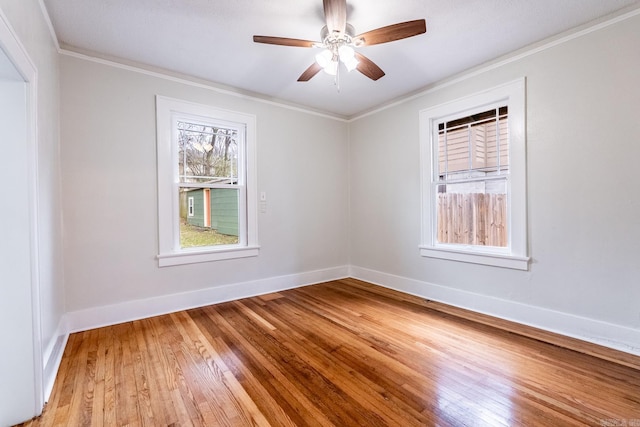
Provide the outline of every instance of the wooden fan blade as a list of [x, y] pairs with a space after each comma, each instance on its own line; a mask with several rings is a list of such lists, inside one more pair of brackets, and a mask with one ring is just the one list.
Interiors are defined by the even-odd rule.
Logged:
[[323, 0], [324, 10], [327, 28], [330, 33], [337, 32], [344, 33], [346, 27], [347, 17], [346, 19], [347, 9], [346, 0]]
[[357, 70], [366, 76], [375, 81], [384, 76], [385, 74], [383, 70], [379, 67], [372, 61], [363, 55], [356, 52], [355, 55], [358, 61]]
[[297, 81], [301, 82], [305, 82], [310, 80], [313, 77], [320, 71], [323, 70], [321, 66], [315, 62], [312, 65], [306, 69], [298, 79]]
[[253, 35], [253, 42], [260, 43], [278, 45], [309, 48], [313, 47], [317, 42], [306, 40], [278, 37], [267, 36]]
[[399, 40], [421, 34], [426, 33], [426, 21], [422, 19], [420, 20], [408, 21], [379, 28], [356, 36], [354, 39], [356, 46], [367, 46]]

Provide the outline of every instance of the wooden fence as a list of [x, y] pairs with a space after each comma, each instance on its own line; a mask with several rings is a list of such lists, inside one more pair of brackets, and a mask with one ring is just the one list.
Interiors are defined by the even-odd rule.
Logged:
[[507, 203], [505, 194], [493, 194], [471, 193], [467, 194], [453, 193], [439, 193], [437, 202], [438, 242], [503, 247], [507, 246], [507, 218], [506, 211]]

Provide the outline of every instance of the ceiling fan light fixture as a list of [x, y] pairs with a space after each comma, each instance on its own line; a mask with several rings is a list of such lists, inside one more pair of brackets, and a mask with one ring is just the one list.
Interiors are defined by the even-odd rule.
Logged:
[[337, 74], [338, 66], [338, 61], [336, 60], [332, 60], [326, 65], [328, 66], [323, 67], [324, 71], [328, 74], [334, 76]]
[[339, 53], [340, 58], [343, 62], [347, 59], [355, 57], [355, 53], [354, 49], [350, 46], [346, 45], [341, 45], [338, 50], [338, 55]]
[[357, 68], [358, 64], [358, 60], [353, 56], [348, 58], [342, 58], [341, 56], [341, 60], [349, 72], [352, 71]]
[[333, 60], [333, 56], [334, 58], [333, 51], [332, 53], [329, 49], [325, 49], [319, 53], [315, 56], [316, 61], [324, 70]]
[[352, 71], [352, 70], [356, 69], [357, 65], [358, 65], [358, 61], [355, 56], [355, 51], [351, 46], [343, 44], [338, 49], [338, 54], [341, 62], [344, 64], [348, 71]]

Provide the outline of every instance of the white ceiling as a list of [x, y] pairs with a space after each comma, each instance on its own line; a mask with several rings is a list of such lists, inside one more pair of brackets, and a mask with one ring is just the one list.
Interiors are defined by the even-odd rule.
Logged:
[[400, 22], [424, 18], [427, 23], [427, 34], [385, 44], [360, 48], [360, 52], [376, 62], [387, 74], [375, 83], [356, 71], [341, 74], [339, 93], [331, 76], [322, 72], [306, 83], [296, 82], [297, 78], [314, 61], [315, 49], [255, 44], [252, 39], [253, 34], [317, 40], [324, 21], [321, 0], [44, 0], [61, 48], [118, 58], [158, 67], [260, 94], [267, 98], [280, 100], [347, 117], [352, 116], [518, 49], [628, 7], [640, 4], [638, 0], [348, 0], [348, 20], [358, 33]]

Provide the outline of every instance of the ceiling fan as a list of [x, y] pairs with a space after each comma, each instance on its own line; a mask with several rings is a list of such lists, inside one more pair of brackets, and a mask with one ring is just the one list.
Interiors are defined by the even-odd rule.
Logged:
[[316, 61], [299, 76], [298, 81], [308, 81], [322, 70], [331, 75], [337, 75], [340, 63], [344, 64], [348, 71], [357, 70], [374, 81], [384, 76], [384, 71], [372, 61], [363, 55], [355, 51], [354, 48], [385, 43], [418, 35], [426, 32], [426, 23], [424, 19], [409, 21], [386, 26], [356, 35], [353, 27], [347, 23], [347, 7], [346, 0], [323, 0], [324, 13], [327, 24], [321, 30], [321, 42], [279, 37], [253, 35], [253, 42], [287, 46], [310, 48], [314, 47], [323, 49], [316, 57]]

